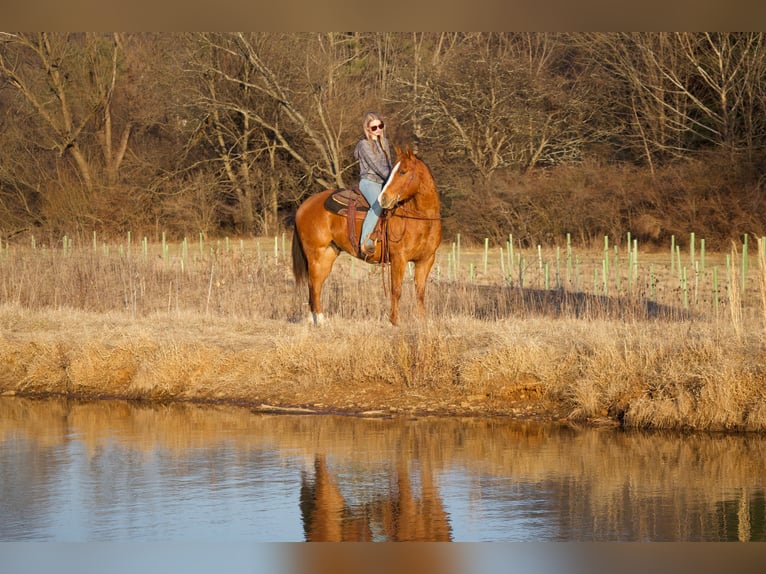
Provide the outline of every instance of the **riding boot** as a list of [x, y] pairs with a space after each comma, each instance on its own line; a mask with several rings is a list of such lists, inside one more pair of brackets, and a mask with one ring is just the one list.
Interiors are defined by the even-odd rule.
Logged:
[[367, 240], [364, 243], [361, 250], [364, 255], [370, 256], [375, 254], [376, 249], [375, 242], [368, 236]]

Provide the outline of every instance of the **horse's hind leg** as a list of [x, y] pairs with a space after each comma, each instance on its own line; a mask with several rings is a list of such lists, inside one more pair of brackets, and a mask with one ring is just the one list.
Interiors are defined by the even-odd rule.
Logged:
[[323, 309], [321, 301], [321, 295], [323, 284], [327, 278], [338, 255], [337, 251], [330, 247], [316, 249], [308, 256], [309, 264], [309, 278], [308, 282], [309, 290], [309, 306], [311, 313], [311, 319], [316, 327], [323, 322], [324, 318]]

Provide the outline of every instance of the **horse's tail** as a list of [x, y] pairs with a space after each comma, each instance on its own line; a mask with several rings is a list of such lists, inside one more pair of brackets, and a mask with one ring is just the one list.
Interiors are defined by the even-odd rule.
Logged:
[[304, 251], [296, 225], [294, 228], [292, 243], [292, 265], [293, 275], [297, 285], [301, 285], [307, 282], [308, 276], [308, 261]]

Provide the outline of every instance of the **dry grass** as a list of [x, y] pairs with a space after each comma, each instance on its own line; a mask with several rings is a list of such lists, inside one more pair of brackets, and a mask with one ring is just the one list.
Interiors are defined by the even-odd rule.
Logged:
[[[639, 253], [638, 266], [628, 267], [629, 258], [609, 249], [610, 270], [604, 282], [603, 255], [592, 250], [575, 253], [568, 263], [560, 250], [517, 251], [512, 269], [498, 254], [485, 260], [483, 249], [464, 249], [457, 270], [449, 246], [443, 246], [426, 295], [430, 319], [422, 324], [413, 320], [412, 280], [408, 277], [402, 304], [402, 326], [395, 328], [386, 321], [388, 306], [379, 270], [341, 256], [324, 293], [330, 323], [317, 330], [306, 323], [305, 293], [294, 290], [285, 243], [279, 239], [184, 246], [74, 246], [66, 249], [5, 245], [0, 253], [0, 392], [23, 394], [62, 393], [72, 395], [139, 399], [221, 401], [289, 407], [298, 405], [320, 410], [530, 415], [587, 420], [609, 420], [636, 427], [766, 431], [766, 402], [763, 367], [764, 307], [761, 301], [763, 269], [756, 269], [741, 290], [738, 267], [723, 268], [724, 255], [709, 255], [707, 271], [697, 271], [692, 282], [680, 283], [680, 269], [664, 254]], [[718, 299], [714, 300], [713, 265], [721, 265]]]

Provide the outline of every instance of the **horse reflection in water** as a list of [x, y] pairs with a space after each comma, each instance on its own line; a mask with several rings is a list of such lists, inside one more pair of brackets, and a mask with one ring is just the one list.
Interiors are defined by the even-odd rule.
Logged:
[[451, 527], [444, 506], [433, 479], [433, 472], [429, 463], [424, 461], [420, 476], [420, 492], [416, 493], [406, 461], [401, 457], [396, 464], [395, 483], [389, 486], [389, 496], [378, 496], [369, 501], [353, 504], [347, 502], [329, 469], [324, 455], [315, 455], [313, 483], [307, 473], [303, 473], [300, 504], [306, 540], [331, 542], [350, 541], [373, 541], [373, 533], [387, 541], [451, 541]]

